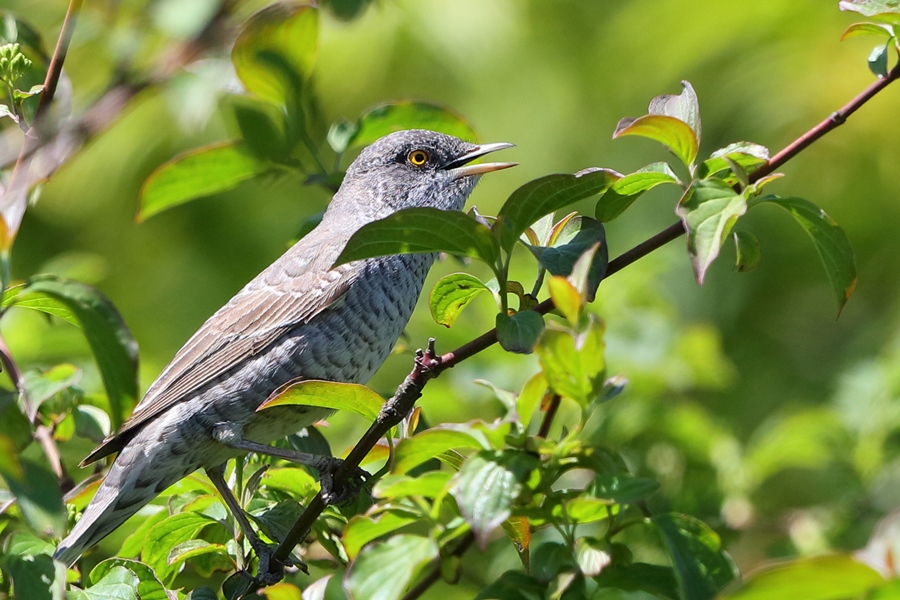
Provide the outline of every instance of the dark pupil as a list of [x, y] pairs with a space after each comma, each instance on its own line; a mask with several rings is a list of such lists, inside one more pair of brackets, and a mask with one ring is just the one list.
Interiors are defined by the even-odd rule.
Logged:
[[420, 152], [417, 152], [413, 154], [413, 162], [418, 163], [424, 163], [426, 159], [424, 153]]

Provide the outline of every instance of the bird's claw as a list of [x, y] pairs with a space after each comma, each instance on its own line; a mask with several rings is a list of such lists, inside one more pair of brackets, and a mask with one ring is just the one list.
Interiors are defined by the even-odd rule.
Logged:
[[285, 574], [301, 570], [308, 575], [308, 566], [301, 560], [292, 555], [283, 561], [275, 557], [275, 545], [262, 544], [262, 545], [252, 547], [259, 560], [258, 565], [257, 575], [254, 579], [257, 584], [261, 587], [269, 586], [279, 582], [284, 578]]
[[365, 483], [370, 474], [357, 466], [353, 469], [339, 487], [335, 486], [334, 477], [339, 468], [343, 465], [343, 460], [332, 457], [324, 458], [321, 464], [316, 466], [320, 476], [321, 495], [324, 502], [329, 505], [342, 503], [356, 495]]

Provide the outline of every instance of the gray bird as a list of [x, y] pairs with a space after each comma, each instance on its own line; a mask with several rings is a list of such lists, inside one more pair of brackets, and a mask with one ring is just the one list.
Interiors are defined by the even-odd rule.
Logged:
[[516, 163], [469, 164], [473, 159], [513, 145], [505, 143], [475, 145], [450, 136], [425, 130], [411, 130], [388, 134], [363, 150], [349, 168], [319, 225], [243, 288], [194, 334], [152, 385], [119, 431], [107, 437], [83, 462], [82, 466], [118, 452], [100, 488], [69, 535], [59, 545], [53, 557], [70, 564], [169, 486], [198, 469], [205, 469], [258, 555], [267, 552], [223, 479], [224, 466], [229, 459], [252, 451], [327, 468], [329, 460], [280, 449], [266, 445], [330, 415], [330, 410], [311, 407], [279, 407], [259, 412], [255, 409], [282, 385], [301, 378], [365, 383], [383, 363], [407, 324], [435, 254], [399, 255], [357, 261], [331, 268], [351, 235], [364, 225], [405, 208], [421, 206], [460, 211], [481, 174], [510, 167]]

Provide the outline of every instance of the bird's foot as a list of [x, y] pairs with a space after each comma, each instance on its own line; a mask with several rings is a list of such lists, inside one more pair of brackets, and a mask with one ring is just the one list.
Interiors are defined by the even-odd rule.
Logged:
[[261, 545], [253, 544], [253, 550], [259, 559], [257, 574], [255, 581], [262, 587], [268, 586], [277, 583], [283, 579], [286, 573], [291, 573], [301, 570], [308, 575], [308, 566], [301, 560], [292, 555], [283, 561], [275, 557], [276, 546], [262, 543]]
[[319, 471], [322, 500], [328, 505], [341, 503], [355, 496], [360, 490], [370, 475], [367, 471], [356, 466], [339, 486], [335, 486], [334, 476], [343, 464], [344, 460], [333, 457], [321, 457], [319, 463], [313, 466]]

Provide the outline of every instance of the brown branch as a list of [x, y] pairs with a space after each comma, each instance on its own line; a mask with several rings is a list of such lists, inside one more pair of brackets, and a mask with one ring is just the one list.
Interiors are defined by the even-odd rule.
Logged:
[[548, 436], [550, 428], [559, 408], [561, 401], [560, 395], [556, 393], [552, 393], [549, 397], [549, 404], [546, 409], [541, 425], [537, 434], [538, 437], [545, 438]]
[[[385, 403], [382, 413], [356, 445], [334, 477], [334, 485], [339, 486], [348, 480], [347, 476], [358, 467], [361, 461], [390, 428], [405, 416], [418, 398], [428, 380], [496, 343], [497, 333], [494, 328], [458, 348], [439, 357], [434, 356], [432, 339], [428, 351], [417, 356], [416, 365], [392, 399]], [[771, 173], [828, 132], [843, 124], [849, 116], [890, 83], [900, 77], [900, 63], [886, 77], [877, 81], [839, 110], [794, 141], [749, 176], [751, 184]], [[679, 221], [609, 262], [604, 279], [630, 265], [685, 233], [683, 224]], [[295, 546], [303, 540], [326, 505], [320, 492], [312, 501], [276, 550], [275, 557], [283, 562]], [[439, 577], [439, 572], [431, 573], [414, 588], [420, 594]], [[555, 309], [551, 299], [546, 299], [533, 309], [540, 314], [546, 314]]]

